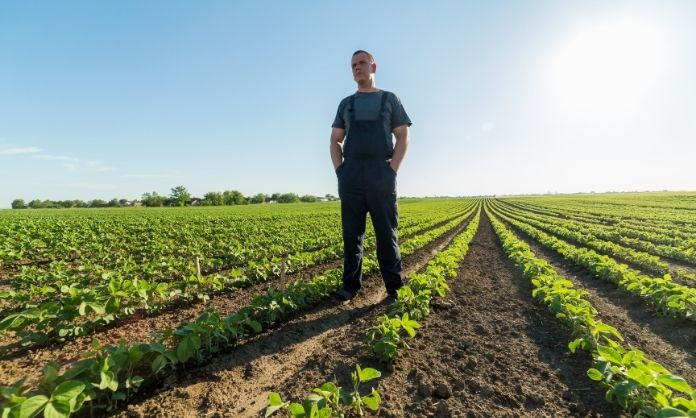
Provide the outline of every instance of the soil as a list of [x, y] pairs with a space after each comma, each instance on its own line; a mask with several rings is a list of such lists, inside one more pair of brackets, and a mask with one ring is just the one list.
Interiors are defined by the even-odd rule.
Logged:
[[[23, 354], [26, 350], [20, 347], [17, 343], [19, 339], [10, 334], [5, 335], [0, 335], [0, 353], [8, 351], [17, 355]], [[334, 259], [299, 272], [293, 275], [294, 279], [307, 273], [312, 275], [330, 268], [339, 266], [341, 262], [339, 259]], [[8, 315], [23, 310], [22, 305], [13, 300], [0, 299], [0, 319]], [[456, 215], [447, 218], [420, 231], [412, 232], [401, 237], [402, 241], [443, 226], [463, 214], [458, 212]], [[12, 273], [7, 270], [0, 269], [0, 292], [14, 290], [10, 284]], [[166, 306], [160, 313], [182, 309], [182, 307], [191, 305], [197, 302], [193, 301], [178, 300]], [[205, 271], [205, 275], [217, 273], [222, 274], [228, 273], [232, 268], [241, 266], [238, 263], [237, 265]], [[113, 323], [109, 327], [119, 326], [123, 323], [128, 323], [132, 319], [127, 317]], [[217, 293], [213, 292], [208, 295], [213, 299], [220, 296], [220, 293], [229, 293], [229, 290], [225, 290]], [[310, 251], [317, 251], [326, 247], [318, 247]], [[156, 313], [150, 313], [149, 316], [156, 316]], [[35, 349], [44, 347], [33, 346]], [[99, 332], [107, 330], [102, 328]], [[274, 277], [269, 280], [276, 280]], [[147, 315], [145, 312], [140, 315]], [[0, 356], [1, 360], [5, 356]], [[48, 264], [46, 263], [36, 263], [39, 264]], [[246, 292], [250, 291], [247, 287]], [[201, 309], [196, 312], [200, 313]]]
[[[165, 416], [262, 417], [269, 391], [277, 391], [286, 399], [301, 399], [329, 379], [350, 388], [350, 373], [356, 364], [380, 368], [382, 376], [376, 384], [382, 393], [383, 401], [379, 411], [367, 416], [392, 417], [591, 416], [623, 416], [618, 407], [605, 401], [602, 389], [585, 377], [592, 360], [585, 354], [570, 355], [566, 346], [571, 336], [544, 307], [531, 302], [531, 285], [514, 265], [506, 259], [485, 215], [445, 299], [434, 299], [432, 315], [422, 321], [422, 327], [408, 349], [402, 349], [394, 365], [376, 364], [363, 347], [364, 333], [388, 307], [383, 301], [384, 289], [378, 275], [367, 277], [361, 293], [348, 305], [325, 304], [295, 318], [273, 332], [263, 334], [203, 367], [180, 374], [165, 381], [154, 395], [132, 404], [115, 415], [122, 417]], [[448, 242], [443, 240], [437, 247], [404, 259], [407, 272], [417, 271], [432, 255]]]
[[255, 296], [264, 293], [272, 287], [282, 287], [299, 279], [307, 280], [328, 269], [340, 266], [340, 260], [331, 262], [310, 268], [299, 273], [256, 284], [246, 288], [214, 294], [206, 303], [197, 302], [172, 306], [161, 313], [149, 316], [141, 314], [137, 314], [115, 324], [115, 325], [61, 344], [57, 343], [49, 346], [26, 349], [15, 344], [6, 344], [1, 347], [5, 349], [2, 359], [2, 367], [0, 371], [0, 385], [13, 383], [19, 376], [28, 376], [27, 384], [34, 384], [41, 376], [41, 369], [48, 361], [55, 361], [62, 365], [68, 365], [81, 358], [82, 353], [91, 349], [92, 338], [96, 338], [103, 344], [116, 344], [121, 338], [133, 342], [148, 342], [153, 331], [176, 326], [184, 322], [194, 320], [209, 306], [214, 306], [223, 315], [231, 313], [249, 304]]
[[693, 278], [686, 277], [682, 277], [679, 273], [680, 271], [687, 274], [696, 274], [696, 267], [692, 264], [682, 261], [664, 257], [660, 256], [661, 261], [667, 263], [669, 269], [672, 273], [671, 274], [681, 281], [681, 285], [682, 284], [693, 287], [696, 283]]
[[[14, 383], [20, 376], [27, 376], [29, 385], [35, 384], [42, 375], [42, 367], [51, 360], [64, 367], [80, 359], [83, 352], [90, 350], [92, 341], [95, 337], [103, 344], [116, 344], [121, 338], [133, 342], [148, 342], [153, 331], [176, 326], [184, 322], [194, 320], [209, 306], [214, 306], [223, 316], [231, 313], [249, 304], [256, 295], [262, 294], [271, 288], [282, 288], [297, 280], [308, 280], [327, 270], [341, 266], [342, 260], [333, 260], [281, 278], [276, 278], [241, 289], [214, 293], [206, 303], [182, 301], [171, 305], [158, 314], [150, 314], [140, 313], [116, 322], [91, 334], [62, 343], [26, 348], [18, 344], [19, 339], [9, 334], [0, 336], [0, 349], [2, 366], [0, 370], [0, 385], [8, 385]], [[460, 225], [442, 236], [450, 237], [465, 225]], [[445, 224], [448, 220], [430, 227], [421, 233], [437, 228]], [[413, 235], [404, 237], [408, 240]]]
[[[276, 382], [292, 380], [298, 369], [313, 357], [324, 353], [326, 341], [331, 338], [339, 344], [346, 338], [344, 331], [356, 322], [364, 322], [371, 318], [370, 324], [377, 316], [385, 313], [387, 308], [383, 301], [386, 296], [386, 290], [378, 273], [364, 277], [362, 290], [349, 304], [345, 305], [329, 301], [320, 304], [313, 309], [297, 315], [285, 323], [281, 328], [264, 332], [227, 354], [219, 357], [204, 367], [166, 379], [156, 391], [156, 395], [129, 406], [119, 416], [209, 416], [214, 412], [204, 407], [227, 404], [230, 410], [225, 412], [225, 416], [254, 416], [265, 407], [268, 393]], [[418, 271], [436, 254], [467, 226], [463, 223], [414, 254], [403, 259], [403, 266], [406, 273]], [[175, 405], [170, 405], [172, 397], [183, 399]], [[161, 405], [168, 405], [164, 410]]]
[[693, 320], [660, 316], [638, 296], [621, 289], [612, 283], [595, 278], [584, 268], [567, 261], [555, 252], [540, 245], [519, 229], [512, 227], [519, 237], [523, 238], [537, 256], [549, 262], [558, 274], [572, 281], [576, 287], [590, 292], [586, 298], [597, 309], [599, 319], [617, 328], [626, 341], [626, 346], [639, 349], [674, 373], [680, 375], [689, 382], [696, 382], [696, 324]]
[[[433, 299], [430, 316], [421, 321], [422, 328], [392, 365], [380, 363], [367, 353], [363, 343], [366, 330], [389, 308], [380, 274], [368, 275], [358, 296], [346, 305], [328, 301], [290, 318], [277, 328], [262, 333], [202, 366], [180, 371], [149, 387], [111, 416], [126, 417], [263, 417], [269, 392], [279, 392], [285, 401], [302, 399], [328, 380], [350, 388], [350, 374], [356, 364], [378, 368], [383, 377], [362, 387], [365, 394], [374, 385], [383, 393], [380, 411], [366, 413], [370, 417], [628, 417], [618, 406], [604, 400], [604, 389], [585, 376], [592, 360], [584, 351], [572, 355], [566, 347], [572, 336], [545, 307], [531, 300], [532, 287], [519, 268], [507, 259], [484, 213], [480, 225], [446, 297]], [[547, 259], [560, 274], [591, 293], [588, 297], [604, 321], [617, 327], [630, 346], [635, 346], [693, 384], [696, 380], [696, 332], [691, 321], [656, 316], [641, 300], [599, 280], [521, 235], [530, 243], [537, 256]], [[4, 384], [25, 373], [38, 373], [37, 369], [50, 358], [65, 362], [75, 358], [89, 343], [91, 336], [70, 342], [63, 347], [34, 350], [1, 363], [0, 379]], [[197, 316], [206, 304], [196, 304], [149, 318], [138, 318], [102, 333], [100, 339], [147, 340], [149, 328], [172, 326]], [[462, 225], [404, 260], [406, 274], [417, 272], [462, 229]], [[215, 296], [211, 303], [230, 313], [272, 285], [268, 283], [237, 292]], [[271, 283], [275, 288], [298, 278], [307, 279], [317, 272], [312, 270]]]

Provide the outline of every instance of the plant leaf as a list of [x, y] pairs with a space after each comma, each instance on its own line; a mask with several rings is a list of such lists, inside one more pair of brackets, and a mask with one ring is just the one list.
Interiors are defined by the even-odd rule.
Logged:
[[54, 400], [67, 402], [76, 397], [85, 390], [85, 384], [79, 381], [69, 380], [62, 383], [56, 387], [53, 391], [51, 396]]
[[371, 394], [367, 396], [362, 397], [363, 402], [372, 410], [375, 411], [378, 409], [381, 401], [381, 396], [380, 398], [379, 392], [373, 389]]
[[687, 394], [691, 393], [693, 389], [691, 387], [685, 380], [685, 379], [679, 376], [675, 375], [668, 375], [666, 376], [660, 376], [657, 380], [661, 383], [673, 389]]
[[66, 402], [59, 401], [55, 400], [50, 400], [46, 405], [44, 411], [44, 418], [69, 418], [71, 411], [70, 405]]
[[163, 355], [161, 354], [156, 357], [151, 366], [153, 373], [159, 373], [167, 364], [167, 358]]
[[598, 345], [597, 349], [600, 355], [605, 359], [615, 364], [622, 365], [622, 357], [613, 349], [609, 347]]
[[360, 382], [362, 383], [370, 381], [377, 378], [381, 377], [381, 372], [373, 368], [369, 368], [360, 369], [359, 376]]
[[22, 418], [32, 418], [36, 416], [44, 407], [49, 400], [47, 396], [41, 395], [37, 395], [27, 399], [20, 405], [19, 412], [19, 416]]
[[177, 357], [180, 362], [183, 363], [185, 362], [193, 356], [193, 343], [189, 337], [185, 337], [179, 344], [176, 350]]
[[266, 418], [270, 416], [280, 409], [284, 408], [288, 404], [283, 402], [281, 396], [275, 392], [271, 392], [269, 395], [268, 402], [269, 406], [267, 408], [264, 416]]
[[594, 368], [590, 368], [587, 372], [588, 377], [592, 380], [595, 381], [601, 381], [603, 378], [603, 374], [598, 370]]

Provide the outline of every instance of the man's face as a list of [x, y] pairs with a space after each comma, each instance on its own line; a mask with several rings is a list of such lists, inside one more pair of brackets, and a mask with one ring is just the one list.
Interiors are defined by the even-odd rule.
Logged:
[[352, 57], [352, 61], [351, 63], [353, 76], [355, 81], [359, 84], [370, 80], [375, 72], [376, 70], [376, 63], [370, 63], [369, 57], [364, 53], [359, 53]]

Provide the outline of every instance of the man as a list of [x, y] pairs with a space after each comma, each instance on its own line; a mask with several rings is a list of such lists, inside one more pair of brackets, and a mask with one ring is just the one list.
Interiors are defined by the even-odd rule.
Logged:
[[[403, 284], [401, 257], [397, 241], [398, 212], [396, 198], [396, 176], [408, 148], [410, 120], [396, 94], [378, 89], [375, 84], [376, 62], [371, 53], [359, 49], [353, 54], [351, 62], [353, 77], [358, 87], [358, 92], [341, 100], [332, 128], [330, 147], [331, 158], [338, 178], [338, 185], [341, 207], [344, 255], [343, 287], [334, 297], [340, 301], [347, 301], [353, 298], [361, 288], [363, 247], [366, 224], [366, 214], [370, 213], [376, 237], [378, 263], [388, 295], [393, 297]], [[394, 134], [395, 143], [391, 140]]]

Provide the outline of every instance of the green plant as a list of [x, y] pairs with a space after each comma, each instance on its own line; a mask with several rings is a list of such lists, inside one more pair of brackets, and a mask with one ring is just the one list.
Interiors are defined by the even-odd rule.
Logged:
[[407, 285], [397, 291], [397, 298], [387, 315], [378, 318], [377, 322], [366, 332], [366, 346], [380, 361], [387, 362], [393, 361], [397, 356], [399, 347], [407, 346], [406, 338], [414, 338], [420, 325], [417, 321], [428, 315], [430, 311], [429, 306], [433, 294], [444, 297], [448, 288], [447, 279], [455, 277], [459, 263], [467, 252], [471, 241], [478, 229], [480, 217], [480, 205], [476, 204], [477, 212], [464, 231], [454, 238], [448, 248], [442, 251], [429, 261], [424, 272], [420, 274], [412, 274]]
[[416, 335], [416, 328], [420, 328], [420, 324], [416, 321], [409, 319], [408, 313], [404, 313], [402, 317], [390, 317], [386, 315], [382, 316], [378, 319], [376, 324], [369, 328], [367, 332], [366, 343], [371, 352], [381, 361], [387, 362], [393, 360], [397, 354], [398, 348], [407, 345], [401, 332], [403, 330], [406, 334], [412, 338]]
[[265, 413], [266, 418], [281, 410], [285, 410], [290, 418], [327, 418], [331, 417], [342, 418], [348, 414], [356, 414], [363, 417], [365, 408], [377, 411], [381, 402], [381, 397], [378, 391], [372, 387], [368, 395], [360, 395], [360, 385], [378, 378], [382, 375], [378, 370], [371, 368], [362, 368], [356, 364], [356, 370], [350, 374], [353, 385], [353, 390], [349, 392], [332, 382], [328, 382], [312, 390], [313, 393], [306, 397], [302, 403], [294, 402], [284, 402], [279, 394], [275, 392], [269, 393], [268, 406]]
[[[494, 217], [495, 212], [486, 204], [486, 211], [506, 253], [523, 271], [525, 276], [531, 280], [534, 286], [532, 296], [547, 306], [577, 337], [569, 343], [569, 350], [574, 353], [579, 347], [588, 351], [594, 359], [594, 366], [587, 371], [590, 378], [603, 384], [607, 389], [606, 396], [608, 400], [616, 399], [623, 408], [640, 416], [657, 417], [692, 417], [696, 408], [696, 391], [682, 378], [671, 373], [661, 365], [647, 358], [643, 353], [636, 349], [626, 350], [621, 343], [623, 339], [615, 328], [598, 320], [595, 309], [585, 298], [588, 292], [575, 289], [570, 281], [559, 276], [547, 262], [536, 257], [527, 244], [520, 240], [499, 221]], [[685, 394], [690, 398], [681, 397], [678, 392]]]

